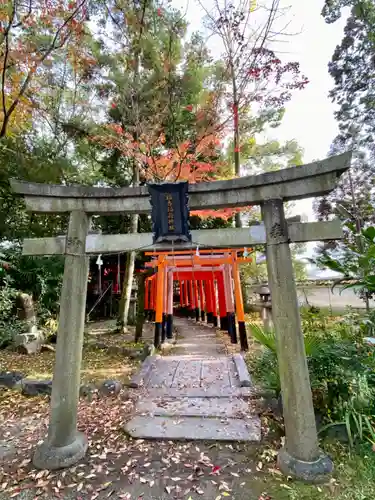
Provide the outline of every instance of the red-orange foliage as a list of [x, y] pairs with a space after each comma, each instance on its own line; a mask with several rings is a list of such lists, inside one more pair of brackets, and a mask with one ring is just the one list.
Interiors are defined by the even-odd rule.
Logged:
[[49, 84], [48, 74], [51, 70], [54, 59], [60, 49], [64, 49], [66, 58], [70, 61], [73, 68], [78, 69], [96, 63], [87, 52], [87, 47], [81, 43], [86, 29], [85, 25], [88, 0], [72, 0], [68, 2], [64, 0], [38, 0], [27, 2], [16, 2], [12, 0], [3, 0], [0, 4], [0, 69], [1, 73], [0, 110], [0, 137], [21, 129], [29, 120], [32, 110], [36, 105], [36, 98]]
[[[143, 135], [135, 142], [132, 135], [124, 131], [120, 125], [114, 124], [105, 125], [103, 133], [91, 137], [91, 141], [98, 143], [109, 149], [117, 149], [125, 156], [133, 158], [137, 164], [143, 179], [149, 182], [169, 182], [188, 181], [189, 183], [208, 182], [215, 180], [220, 163], [216, 159], [221, 148], [221, 138], [212, 134], [197, 139], [194, 144], [188, 140], [174, 148], [169, 149], [164, 146], [166, 138], [162, 133], [152, 142], [148, 136]], [[202, 218], [219, 217], [227, 220], [241, 209], [228, 209], [218, 210], [202, 210], [192, 211], [191, 214]], [[215, 162], [210, 160], [215, 158]]]
[[143, 178], [150, 182], [175, 182], [183, 180], [193, 183], [213, 180], [217, 166], [210, 162], [210, 158], [217, 156], [221, 143], [220, 139], [212, 135], [204, 136], [193, 143], [188, 140], [180, 144], [175, 148], [168, 149], [164, 146], [165, 140], [164, 134], [160, 134], [153, 142], [148, 136], [143, 135], [135, 142], [132, 135], [124, 131], [120, 125], [112, 124], [105, 126], [105, 133], [91, 137], [91, 140], [107, 148], [116, 149], [125, 156], [134, 158]]

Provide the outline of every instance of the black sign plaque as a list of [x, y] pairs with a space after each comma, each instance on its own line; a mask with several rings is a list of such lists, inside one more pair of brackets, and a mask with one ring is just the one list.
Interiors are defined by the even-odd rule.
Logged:
[[188, 182], [176, 183], [150, 184], [148, 186], [151, 199], [153, 231], [154, 235], [153, 240], [154, 244], [164, 242], [187, 242], [191, 241], [191, 235], [189, 229], [188, 188]]

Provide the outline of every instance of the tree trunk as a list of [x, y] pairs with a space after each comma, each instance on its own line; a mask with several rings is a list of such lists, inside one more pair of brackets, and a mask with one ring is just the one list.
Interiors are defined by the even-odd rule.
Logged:
[[[238, 106], [239, 106], [236, 80], [234, 72], [234, 68], [232, 66], [232, 81], [233, 103], [233, 129], [234, 137], [233, 135], [234, 153], [234, 171], [235, 175], [239, 177], [241, 176], [240, 153], [240, 144], [239, 121], [239, 113]], [[244, 279], [241, 279], [241, 287], [243, 299], [244, 308], [245, 312], [248, 312], [248, 295], [247, 288], [245, 284]], [[235, 213], [235, 227], [238, 228], [242, 227], [241, 213]], [[244, 278], [243, 273], [242, 278]]]
[[144, 308], [145, 290], [145, 286], [146, 274], [143, 273], [138, 276], [138, 283], [137, 306], [137, 315], [136, 320], [135, 339], [134, 339], [137, 344], [142, 338], [143, 330], [143, 326], [145, 321]]
[[[238, 105], [239, 107], [237, 85], [234, 67], [232, 64], [231, 69], [232, 84], [233, 102], [233, 145], [234, 149], [233, 153], [234, 163], [234, 174], [239, 177], [241, 175], [240, 160], [240, 145], [239, 122], [239, 112]], [[237, 213], [235, 216], [235, 227], [240, 228], [242, 227], [241, 214]]]
[[[132, 104], [134, 120], [134, 125], [133, 138], [136, 143], [140, 135], [139, 108], [139, 78], [140, 64], [141, 48], [140, 43], [143, 31], [146, 8], [149, 2], [145, 1], [141, 12], [141, 16], [139, 20], [139, 37], [135, 47], [135, 62], [133, 80], [133, 87]], [[119, 311], [118, 324], [125, 331], [127, 330], [129, 310], [131, 299], [131, 293], [133, 280], [136, 252], [130, 252], [127, 256], [127, 260]], [[140, 178], [140, 167], [135, 161], [133, 173], [133, 187], [139, 186]], [[138, 223], [139, 215], [136, 214], [131, 216], [131, 222], [130, 233], [137, 233], [138, 229]], [[127, 124], [123, 124], [124, 130]]]
[[[131, 295], [133, 280], [135, 263], [136, 253], [135, 251], [127, 253], [127, 255], [125, 272], [119, 309], [118, 322], [118, 326], [125, 332], [127, 331], [128, 319], [131, 299]], [[131, 216], [130, 231], [133, 234], [138, 232], [138, 225], [139, 215], [135, 214]], [[133, 175], [133, 186], [139, 186], [139, 169], [137, 165], [135, 165]]]
[[[131, 294], [133, 281], [135, 262], [136, 252], [129, 252], [127, 255], [125, 273], [122, 290], [122, 293], [119, 308], [118, 324], [123, 331], [126, 332], [128, 324], [128, 320], [130, 304], [131, 300]], [[131, 223], [130, 233], [137, 233], [138, 225], [138, 220], [139, 216], [137, 214], [132, 216]]]

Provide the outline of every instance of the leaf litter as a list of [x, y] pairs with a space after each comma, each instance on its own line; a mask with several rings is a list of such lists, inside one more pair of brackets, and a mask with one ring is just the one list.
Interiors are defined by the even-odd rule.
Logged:
[[[79, 430], [85, 432], [89, 440], [89, 448], [86, 456], [81, 463], [62, 471], [41, 471], [34, 469], [29, 457], [38, 443], [42, 442], [47, 433], [49, 416], [49, 401], [47, 397], [27, 399], [17, 392], [4, 391], [0, 389], [0, 418], [7, 424], [0, 429], [0, 440], [10, 440], [15, 449], [15, 453], [2, 462], [0, 456], [0, 492], [4, 492], [8, 498], [16, 498], [25, 490], [31, 490], [35, 498], [65, 498], [73, 493], [77, 499], [88, 500], [115, 498], [129, 500], [142, 497], [145, 491], [155, 491], [157, 496], [162, 490], [173, 498], [194, 498], [198, 495], [205, 499], [207, 487], [216, 490], [216, 500], [232, 497], [232, 481], [248, 477], [250, 470], [241, 460], [233, 461], [239, 449], [236, 445], [199, 444], [195, 443], [154, 442], [132, 439], [123, 431], [125, 422], [134, 411], [135, 392], [123, 390], [117, 399], [107, 398], [97, 398], [93, 401], [81, 400], [79, 404]], [[44, 369], [51, 369], [49, 361]]]
[[[30, 455], [38, 442], [44, 438], [48, 423], [48, 401], [40, 401], [38, 408], [38, 418], [27, 421], [26, 430], [20, 433], [17, 440], [17, 453], [9, 462], [0, 465], [0, 491], [4, 491], [10, 498], [16, 498], [24, 489], [31, 489], [37, 498], [64, 498], [74, 491], [77, 499], [90, 500], [109, 498], [131, 499], [142, 498], [138, 492], [153, 490], [157, 492], [163, 491], [173, 498], [205, 497], [208, 482], [217, 492], [217, 496], [221, 498], [232, 496], [231, 480], [246, 474], [243, 468], [233, 467], [233, 462], [225, 453], [223, 458], [214, 448], [203, 451], [193, 443], [151, 442], [129, 438], [123, 431], [124, 422], [134, 409], [131, 400], [123, 400], [102, 399], [91, 403], [83, 401], [79, 402], [79, 429], [89, 436], [89, 448], [86, 456], [81, 463], [62, 471], [55, 472], [35, 470], [29, 458], [25, 459], [26, 453]], [[232, 450], [223, 445], [222, 449], [232, 454]], [[23, 443], [25, 432], [29, 439]]]

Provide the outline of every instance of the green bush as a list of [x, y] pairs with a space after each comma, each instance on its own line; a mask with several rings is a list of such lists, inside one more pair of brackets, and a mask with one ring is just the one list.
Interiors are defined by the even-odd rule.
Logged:
[[[277, 360], [276, 345], [276, 339], [274, 330], [267, 330], [256, 324], [251, 323], [249, 326], [252, 335], [263, 347], [263, 353], [254, 359], [249, 358], [250, 367], [255, 376], [267, 389], [274, 390], [278, 396], [281, 390]], [[305, 351], [307, 356], [310, 357], [318, 354], [324, 346], [322, 339], [318, 336], [313, 334], [309, 334], [304, 336]]]
[[50, 314], [57, 314], [59, 309], [59, 302], [64, 266], [64, 260], [61, 256], [39, 257], [22, 256], [21, 249], [19, 246], [15, 246], [3, 251], [4, 258], [9, 262], [9, 267], [7, 274], [12, 282], [12, 286], [18, 290], [31, 295], [39, 308], [38, 312], [38, 317], [43, 319], [44, 313], [47, 319]]
[[324, 348], [313, 356], [308, 357], [308, 362], [311, 384], [313, 392], [315, 409], [327, 420], [342, 420], [349, 405], [370, 414], [374, 411], [375, 395], [375, 381], [373, 365], [374, 348], [348, 340], [341, 340], [325, 339]]
[[24, 322], [18, 319], [15, 314], [15, 301], [18, 291], [11, 286], [11, 281], [9, 278], [5, 278], [3, 282], [3, 286], [0, 287], [0, 349], [5, 347], [11, 343], [14, 336], [19, 333], [22, 333], [24, 326]]
[[315, 334], [320, 335], [328, 331], [329, 325], [329, 319], [323, 311], [317, 307], [311, 306], [302, 306], [300, 309], [301, 320], [302, 326], [302, 330], [311, 334]]
[[[316, 312], [311, 310], [306, 312], [304, 320], [304, 337], [315, 411], [321, 416], [321, 420], [326, 424], [338, 423], [346, 425], [351, 442], [357, 436], [365, 436], [370, 441], [370, 428], [375, 433], [372, 423], [372, 417], [375, 413], [375, 348], [363, 342], [363, 332], [369, 327], [368, 323], [350, 311], [339, 321], [330, 322], [322, 317], [320, 311]], [[276, 340], [274, 331], [267, 331], [256, 325], [250, 325], [253, 336], [262, 346], [261, 353], [249, 360], [250, 369], [258, 382], [264, 387], [275, 391], [278, 396], [280, 392], [280, 385], [276, 352]], [[314, 314], [320, 315], [315, 323]], [[306, 327], [311, 324], [311, 331]]]

